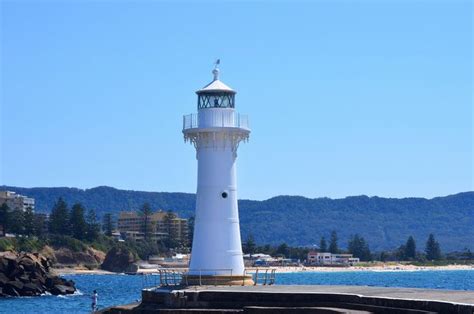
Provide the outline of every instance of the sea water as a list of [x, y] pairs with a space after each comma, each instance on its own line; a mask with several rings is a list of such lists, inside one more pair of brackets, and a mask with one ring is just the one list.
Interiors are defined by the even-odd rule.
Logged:
[[[91, 313], [91, 296], [93, 289], [98, 291], [98, 302], [99, 308], [115, 305], [131, 303], [140, 299], [140, 292], [142, 288], [153, 285], [157, 280], [157, 276], [123, 275], [67, 275], [63, 277], [74, 280], [78, 289], [77, 294], [66, 296], [53, 296], [49, 295], [37, 297], [7, 298], [0, 299], [0, 313]], [[369, 271], [335, 272], [314, 272], [282, 273], [276, 274], [276, 284], [287, 285], [356, 285], [390, 287], [400, 287], [463, 290], [474, 290], [474, 270], [455, 270], [450, 271], [407, 271], [381, 272]]]

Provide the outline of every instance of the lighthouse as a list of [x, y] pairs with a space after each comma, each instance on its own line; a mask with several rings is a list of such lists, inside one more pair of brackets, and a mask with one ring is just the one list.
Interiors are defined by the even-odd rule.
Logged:
[[183, 120], [183, 129], [184, 139], [195, 146], [198, 169], [195, 219], [193, 241], [189, 271], [183, 278], [183, 283], [188, 285], [203, 284], [213, 284], [232, 285], [253, 284], [251, 276], [245, 274], [240, 232], [237, 193], [236, 163], [238, 147], [240, 143], [249, 139], [250, 130], [247, 116], [237, 113], [235, 109], [235, 99], [236, 91], [222, 82], [219, 78], [219, 59], [212, 72], [213, 76], [212, 82], [196, 92], [197, 96], [197, 114], [184, 115]]

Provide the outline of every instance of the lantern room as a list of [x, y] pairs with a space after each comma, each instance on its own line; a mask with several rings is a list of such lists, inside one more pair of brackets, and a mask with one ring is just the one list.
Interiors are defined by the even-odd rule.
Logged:
[[235, 96], [236, 92], [231, 88], [219, 80], [219, 69], [213, 69], [214, 80], [210, 83], [201, 89], [196, 92], [198, 96], [198, 110], [209, 108], [235, 108]]

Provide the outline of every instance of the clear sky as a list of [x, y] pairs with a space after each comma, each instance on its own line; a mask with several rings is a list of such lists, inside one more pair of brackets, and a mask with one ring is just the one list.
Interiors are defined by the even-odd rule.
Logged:
[[180, 192], [195, 192], [197, 167], [193, 146], [182, 141], [182, 115], [197, 112], [195, 91], [210, 82], [213, 60], [221, 58], [221, 80], [237, 90], [236, 110], [250, 116], [252, 131], [250, 142], [240, 146], [238, 161], [239, 198], [264, 199], [281, 194], [314, 197], [342, 197], [361, 194], [394, 197], [422, 196], [429, 197], [473, 190], [473, 6], [471, 1], [370, 1], [256, 2], [56, 1], [20, 1], [1, 1], [1, 109], [0, 184], [29, 187], [60, 186], [87, 188], [103, 185], [136, 190]]

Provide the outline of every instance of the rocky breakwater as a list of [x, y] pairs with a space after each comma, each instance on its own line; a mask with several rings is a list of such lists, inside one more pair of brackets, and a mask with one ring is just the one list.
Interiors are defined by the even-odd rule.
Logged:
[[63, 279], [53, 273], [51, 267], [51, 263], [49, 259], [37, 253], [18, 253], [10, 252], [0, 252], [0, 297], [11, 296], [36, 296], [48, 292], [54, 295], [58, 295], [73, 294], [76, 290], [75, 286], [73, 281]]

